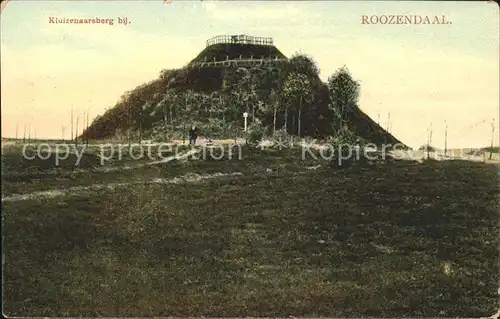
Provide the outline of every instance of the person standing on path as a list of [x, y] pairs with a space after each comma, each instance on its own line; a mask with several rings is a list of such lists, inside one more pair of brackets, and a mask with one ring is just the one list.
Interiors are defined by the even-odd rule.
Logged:
[[193, 125], [190, 130], [189, 133], [189, 144], [192, 145], [196, 145], [196, 140], [198, 136], [198, 132], [199, 134], [197, 127], [194, 125]]

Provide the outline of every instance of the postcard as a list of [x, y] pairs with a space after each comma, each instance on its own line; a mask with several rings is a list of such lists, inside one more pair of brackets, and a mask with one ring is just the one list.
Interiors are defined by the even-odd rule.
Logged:
[[103, 1], [34, 1], [14, 0], [1, 2], [1, 131], [3, 255], [3, 314], [12, 317], [469, 317], [497, 318], [500, 276], [498, 271], [499, 151], [499, 5], [493, 1], [458, 2], [334, 1], [201, 1], [195, 0]]

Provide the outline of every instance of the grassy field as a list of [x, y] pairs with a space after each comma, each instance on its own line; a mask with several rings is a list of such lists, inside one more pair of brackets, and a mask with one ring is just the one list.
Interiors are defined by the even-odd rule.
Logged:
[[[337, 169], [311, 159], [303, 161], [299, 150], [260, 150], [243, 148], [242, 159], [202, 160], [184, 160], [126, 170], [100, 171], [91, 153], [76, 173], [70, 162], [58, 168], [52, 166], [52, 160], [25, 162], [14, 147], [2, 153], [3, 197], [66, 188], [66, 193], [51, 198], [35, 197], [28, 200], [3, 200], [4, 314], [11, 316], [219, 316], [431, 317], [487, 317], [497, 311], [498, 265], [498, 213], [499, 207], [498, 166], [464, 161], [427, 161], [421, 164], [403, 161], [349, 169]], [[147, 183], [153, 178], [167, 179], [193, 174], [236, 173], [241, 175], [163, 184]], [[82, 191], [77, 187], [117, 182], [131, 186]], [[306, 168], [319, 164], [323, 165], [315, 170]]]

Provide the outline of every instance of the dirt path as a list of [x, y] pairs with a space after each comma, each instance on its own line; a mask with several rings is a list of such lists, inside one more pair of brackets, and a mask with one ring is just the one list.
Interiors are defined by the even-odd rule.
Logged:
[[218, 173], [201, 175], [192, 173], [177, 177], [166, 179], [156, 178], [158, 179], [133, 181], [125, 183], [94, 184], [89, 186], [77, 186], [66, 188], [38, 191], [27, 194], [16, 194], [2, 198], [2, 203], [47, 198], [53, 198], [72, 195], [80, 195], [87, 192], [102, 190], [111, 190], [122, 187], [128, 187], [132, 185], [143, 184], [168, 184], [191, 183], [195, 183], [204, 180], [223, 177], [240, 176], [244, 174], [237, 172], [228, 174]]
[[[175, 155], [167, 157], [161, 160], [135, 164], [131, 165], [111, 166], [104, 166], [87, 169], [77, 168], [71, 171], [72, 174], [78, 174], [92, 172], [105, 172], [122, 171], [135, 169], [144, 167], [149, 166], [161, 164], [170, 162], [174, 160], [180, 160], [185, 159], [190, 156], [198, 153], [202, 150], [197, 149], [193, 149], [181, 155]], [[37, 176], [44, 175], [50, 176], [51, 175], [57, 175], [61, 172], [55, 169], [42, 172], [36, 172]]]
[[[192, 183], [197, 183], [205, 180], [226, 177], [244, 176], [242, 172], [234, 172], [232, 173], [223, 173], [203, 174], [189, 173], [179, 177], [165, 178], [157, 178], [149, 180], [140, 180], [127, 182], [117, 183], [95, 184], [87, 186], [77, 186], [66, 188], [53, 189], [42, 191], [38, 191], [26, 194], [15, 194], [2, 198], [2, 203], [9, 202], [13, 202], [38, 199], [47, 198], [54, 198], [64, 196], [79, 195], [93, 191], [104, 190], [111, 190], [122, 187], [128, 187], [132, 185], [143, 184], [169, 184]], [[318, 166], [305, 167], [303, 172], [293, 172], [289, 174], [304, 174], [321, 167], [321, 165], [316, 165]], [[264, 175], [276, 173], [276, 172], [269, 168], [262, 172]], [[281, 172], [280, 176], [284, 176]]]
[[[169, 161], [177, 160], [181, 160], [187, 158], [192, 155], [199, 153], [201, 151], [198, 149], [193, 149], [181, 155], [176, 155], [167, 157], [164, 159], [156, 161], [153, 161], [145, 163], [141, 163], [133, 165], [129, 165], [110, 167], [100, 167], [92, 170], [99, 172], [99, 171], [106, 172], [114, 171], [125, 170], [135, 169], [148, 166], [161, 164], [171, 162]], [[83, 171], [88, 171], [86, 170], [80, 170]]]

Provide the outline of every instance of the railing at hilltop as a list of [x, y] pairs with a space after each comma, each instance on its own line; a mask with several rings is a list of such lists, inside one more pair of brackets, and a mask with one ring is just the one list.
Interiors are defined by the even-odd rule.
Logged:
[[216, 44], [243, 44], [264, 45], [273, 45], [273, 39], [264, 37], [258, 37], [243, 35], [225, 35], [221, 36], [216, 36], [206, 41], [206, 47]]
[[214, 56], [214, 60], [207, 60], [205, 59], [201, 62], [197, 62], [191, 63], [187, 66], [191, 68], [194, 67], [208, 67], [231, 66], [259, 66], [277, 63], [284, 63], [289, 60], [285, 58], [272, 57], [268, 58], [253, 58], [253, 55], [249, 58], [244, 58], [240, 55], [238, 59], [230, 59], [227, 55], [225, 60], [221, 60], [217, 61]]

